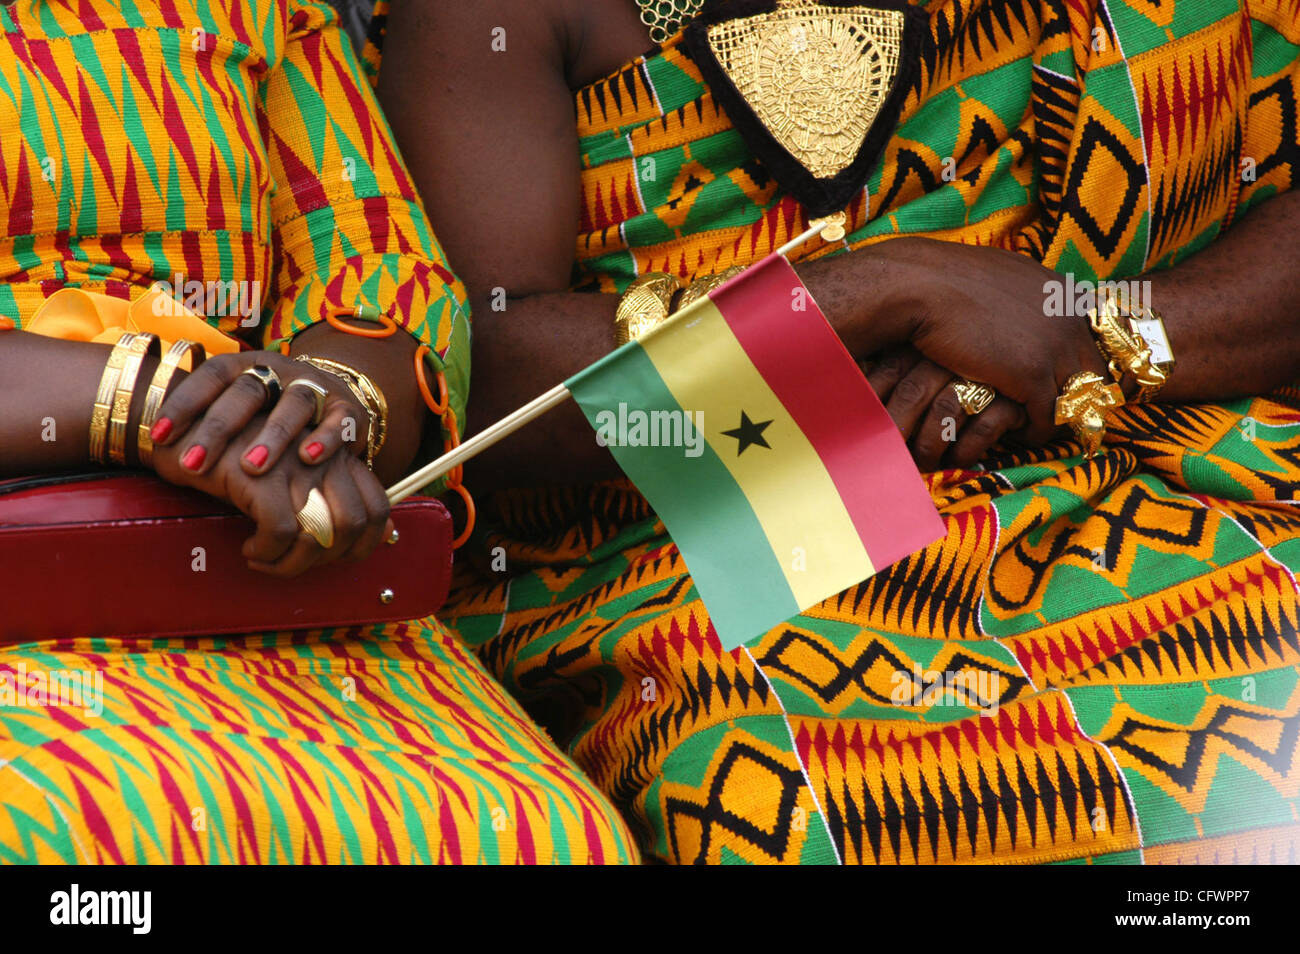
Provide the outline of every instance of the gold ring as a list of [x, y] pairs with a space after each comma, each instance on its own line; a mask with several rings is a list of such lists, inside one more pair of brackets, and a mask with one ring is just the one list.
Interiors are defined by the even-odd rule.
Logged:
[[282, 386], [278, 374], [272, 369], [264, 365], [257, 364], [247, 369], [241, 374], [253, 377], [263, 386], [265, 393], [264, 406], [272, 406], [277, 403], [282, 392]]
[[1078, 372], [1069, 378], [1055, 404], [1055, 421], [1057, 425], [1068, 424], [1081, 444], [1085, 458], [1093, 458], [1101, 446], [1106, 430], [1105, 414], [1109, 409], [1123, 405], [1126, 401], [1119, 384], [1108, 384], [1102, 376], [1094, 372]]
[[286, 387], [286, 391], [295, 387], [307, 388], [311, 392], [314, 402], [314, 410], [312, 418], [312, 425], [319, 425], [325, 413], [326, 399], [329, 393], [326, 388], [314, 381], [304, 378], [296, 378]]
[[957, 395], [958, 401], [963, 411], [969, 416], [973, 417], [981, 413], [988, 408], [996, 396], [996, 391], [987, 385], [964, 378], [958, 378], [952, 385]]
[[334, 541], [334, 528], [332, 514], [324, 496], [317, 488], [312, 488], [309, 492], [306, 504], [297, 514], [297, 521], [301, 529], [325, 549], [331, 548]]

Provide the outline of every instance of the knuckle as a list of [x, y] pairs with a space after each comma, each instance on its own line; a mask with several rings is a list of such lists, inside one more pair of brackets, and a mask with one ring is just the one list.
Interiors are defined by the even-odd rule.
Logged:
[[950, 388], [945, 388], [936, 398], [932, 406], [939, 416], [959, 420], [966, 415], [958, 400], [955, 392]]
[[288, 515], [284, 515], [274, 519], [269, 528], [269, 535], [276, 544], [286, 545], [292, 542], [298, 535], [299, 527], [295, 518]]
[[366, 527], [368, 522], [364, 514], [350, 509], [336, 517], [336, 530], [346, 536], [351, 537], [357, 537]]
[[236, 429], [231, 421], [223, 413], [210, 411], [205, 414], [201, 423], [199, 432], [202, 438], [210, 441], [225, 437], [234, 433]]
[[873, 360], [872, 365], [875, 372], [891, 377], [896, 377], [901, 373], [903, 366], [901, 357], [896, 352], [889, 352]]
[[986, 415], [979, 415], [970, 426], [972, 436], [984, 442], [991, 441], [1002, 433], [1003, 427], [999, 421]]
[[894, 397], [901, 403], [905, 405], [915, 405], [921, 402], [925, 396], [925, 390], [914, 376], [908, 376], [899, 381], [894, 390]]
[[280, 446], [286, 445], [292, 437], [288, 427], [280, 420], [273, 416], [266, 421], [263, 427], [263, 433], [264, 443], [274, 444]]

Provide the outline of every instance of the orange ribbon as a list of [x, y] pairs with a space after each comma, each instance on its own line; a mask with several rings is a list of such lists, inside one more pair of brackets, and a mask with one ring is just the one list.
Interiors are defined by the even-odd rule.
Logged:
[[[221, 332], [177, 300], [154, 287], [131, 302], [82, 289], [65, 288], [57, 292], [44, 302], [30, 321], [24, 324], [24, 331], [58, 339], [114, 344], [124, 332], [155, 334], [160, 339], [164, 353], [176, 340], [186, 339], [203, 345], [208, 355], [234, 353], [240, 351], [240, 343], [234, 338]], [[188, 371], [188, 356], [181, 364]]]

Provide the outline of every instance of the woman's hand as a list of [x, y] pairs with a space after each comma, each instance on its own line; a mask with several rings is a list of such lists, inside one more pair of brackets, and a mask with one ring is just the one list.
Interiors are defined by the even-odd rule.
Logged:
[[908, 345], [888, 349], [873, 359], [860, 362], [871, 386], [883, 403], [908, 443], [918, 467], [922, 471], [935, 471], [944, 463], [957, 468], [969, 468], [984, 457], [1007, 434], [1024, 426], [1026, 419], [1024, 408], [1001, 394], [981, 413], [972, 418], [962, 408], [952, 387], [957, 377], [947, 370], [923, 357], [914, 347]]
[[[1065, 278], [1023, 255], [998, 249], [966, 246], [919, 238], [893, 239], [864, 254], [874, 288], [870, 306], [837, 327], [852, 352], [863, 357], [885, 356], [891, 347], [909, 342], [930, 364], [908, 366], [905, 378], [917, 377], [899, 396], [897, 392], [905, 379], [896, 368], [888, 375], [873, 369], [874, 378], [895, 377], [890, 403], [905, 431], [920, 436], [927, 462], [939, 448], [932, 435], [936, 422], [949, 415], [956, 400], [943, 375], [958, 375], [993, 387], [1005, 401], [990, 422], [979, 420], [995, 412], [993, 405], [977, 418], [982, 430], [1006, 432], [1012, 413], [1006, 402], [1022, 406], [1026, 420], [1017, 437], [1036, 446], [1050, 441], [1057, 429], [1054, 419], [1055, 400], [1068, 377], [1081, 370], [1106, 374], [1106, 365], [1092, 338], [1086, 317], [1048, 316], [1046, 303], [1049, 290]], [[928, 412], [936, 398], [944, 401], [953, 398], [951, 406]], [[974, 434], [962, 457], [979, 443]]]
[[[307, 465], [293, 455], [285, 455], [259, 475], [250, 475], [241, 464], [247, 449], [262, 439], [269, 423], [265, 415], [256, 415], [229, 441], [223, 454], [198, 473], [181, 465], [181, 449], [187, 442], [155, 451], [154, 468], [163, 479], [175, 484], [192, 487], [231, 503], [256, 522], [257, 532], [244, 543], [243, 552], [250, 568], [276, 576], [293, 577], [312, 567], [339, 559], [364, 560], [391, 531], [388, 501], [383, 487], [362, 461], [350, 454], [338, 454], [318, 465]], [[300, 529], [296, 516], [313, 488], [321, 490], [331, 511], [334, 527], [334, 543], [327, 551]]]
[[266, 407], [266, 390], [255, 377], [242, 373], [257, 364], [274, 370], [282, 385], [282, 395], [240, 457], [240, 465], [249, 476], [267, 474], [274, 468], [291, 442], [311, 426], [317, 405], [310, 388], [289, 386], [294, 379], [307, 379], [327, 390], [323, 418], [298, 443], [298, 459], [305, 464], [320, 464], [331, 459], [345, 443], [345, 426], [354, 453], [363, 453], [369, 417], [343, 380], [309, 365], [274, 352], [259, 351], [217, 356], [208, 360], [173, 390], [160, 409], [153, 436], [157, 447], [181, 446], [180, 467], [194, 475], [205, 475], [225, 456], [228, 445]]

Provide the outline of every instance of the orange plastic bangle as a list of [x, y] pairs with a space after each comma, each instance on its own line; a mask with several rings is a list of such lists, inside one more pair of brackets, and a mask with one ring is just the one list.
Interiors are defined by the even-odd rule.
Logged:
[[0, 316], [0, 331], [9, 330], [14, 330], [16, 327], [16, 322], [11, 318]]
[[448, 409], [448, 392], [444, 372], [438, 371], [437, 376], [441, 398], [441, 402], [435, 401], [429, 388], [427, 380], [424, 356], [432, 351], [427, 344], [421, 344], [416, 351], [414, 361], [418, 388], [430, 412], [437, 416], [442, 416]]
[[465, 504], [467, 512], [467, 522], [463, 531], [452, 543], [453, 549], [458, 549], [468, 540], [475, 526], [476, 520], [476, 510], [473, 498], [467, 489], [461, 483], [451, 486], [462, 498]]
[[[374, 312], [375, 316], [383, 328], [378, 330], [370, 329], [364, 329], [343, 322], [333, 309], [326, 312], [326, 321], [338, 331], [362, 337], [379, 339], [388, 337], [396, 333], [399, 327], [394, 319], [382, 312]], [[349, 317], [353, 316], [355, 312], [347, 312]]]
[[291, 349], [291, 341], [287, 339], [281, 343], [279, 351], [282, 356], [290, 357]]
[[[443, 418], [443, 423], [447, 427], [449, 434], [444, 440], [444, 454], [460, 446], [461, 441], [458, 430], [458, 422], [454, 410], [449, 408]], [[458, 465], [447, 474], [448, 486], [459, 486], [463, 479], [463, 465]]]

